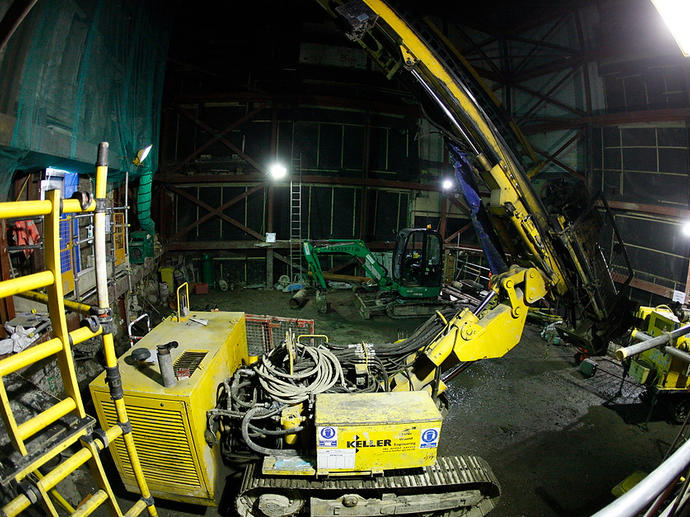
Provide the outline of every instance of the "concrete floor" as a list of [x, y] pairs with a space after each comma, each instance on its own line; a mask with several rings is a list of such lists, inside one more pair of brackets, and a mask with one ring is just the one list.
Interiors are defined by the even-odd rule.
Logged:
[[[504, 357], [477, 363], [456, 378], [449, 386], [450, 411], [444, 422], [439, 453], [450, 455], [470, 454], [485, 457], [503, 486], [503, 494], [493, 516], [587, 516], [612, 500], [611, 488], [636, 469], [651, 471], [662, 459], [679, 428], [668, 423], [662, 410], [654, 414], [647, 426], [643, 425], [649, 408], [638, 399], [640, 388], [626, 382], [623, 388], [623, 396], [607, 402], [618, 390], [620, 366], [604, 358], [596, 375], [591, 379], [583, 379], [573, 360], [574, 350], [568, 347], [548, 345], [541, 340], [536, 327], [528, 326], [519, 345]], [[289, 294], [263, 290], [238, 290], [227, 293], [213, 292], [192, 298], [192, 308], [202, 310], [208, 305], [225, 310], [316, 319], [316, 331], [327, 333], [333, 342], [385, 342], [410, 334], [422, 320], [393, 321], [385, 318], [365, 321], [358, 316], [350, 291], [338, 292], [331, 296], [332, 310], [328, 315], [317, 314], [311, 301], [301, 310], [288, 309]], [[162, 517], [234, 515], [229, 508], [204, 508], [157, 500]], [[124, 509], [131, 504], [123, 500]], [[125, 500], [135, 499], [123, 494]]]

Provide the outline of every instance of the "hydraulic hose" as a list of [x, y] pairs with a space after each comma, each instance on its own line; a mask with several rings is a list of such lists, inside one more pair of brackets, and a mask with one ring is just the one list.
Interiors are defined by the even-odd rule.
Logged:
[[247, 408], [250, 408], [254, 406], [254, 403], [247, 402], [239, 398], [238, 391], [242, 388], [251, 386], [251, 382], [245, 381], [246, 382], [236, 383], [234, 381], [230, 388], [230, 394], [232, 401], [236, 403], [239, 406]]
[[303, 430], [305, 428], [302, 426], [298, 426], [291, 428], [287, 429], [283, 429], [271, 430], [260, 428], [253, 424], [249, 423], [249, 429], [257, 433], [262, 434], [268, 436], [282, 436], [284, 435], [295, 434]]
[[263, 414], [257, 414], [262, 411], [266, 411], [266, 409], [260, 406], [256, 406], [248, 411], [243, 418], [241, 426], [241, 430], [243, 438], [247, 446], [254, 451], [260, 454], [268, 456], [296, 456], [298, 451], [291, 449], [273, 449], [261, 446], [253, 442], [249, 434], [249, 427], [251, 419], [260, 419], [269, 417], [274, 415], [281, 411], [286, 406], [282, 406], [275, 410], [267, 412]]
[[305, 401], [312, 395], [328, 391], [339, 381], [344, 388], [346, 386], [344, 374], [339, 361], [333, 353], [323, 348], [314, 348], [296, 344], [296, 350], [309, 356], [315, 365], [301, 372], [291, 374], [279, 371], [271, 362], [276, 349], [263, 358], [256, 370], [261, 386], [272, 399], [287, 405], [294, 405]]

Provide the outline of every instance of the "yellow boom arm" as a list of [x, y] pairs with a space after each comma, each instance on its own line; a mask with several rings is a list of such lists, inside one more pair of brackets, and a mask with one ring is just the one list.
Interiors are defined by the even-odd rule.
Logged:
[[504, 300], [495, 307], [479, 315], [472, 313], [469, 309], [465, 309], [449, 320], [440, 333], [427, 345], [410, 358], [408, 367], [391, 379], [390, 386], [393, 391], [412, 391], [425, 390], [438, 393], [445, 389], [439, 377], [440, 372], [449, 368], [460, 362], [467, 362], [503, 356], [519, 342], [524, 328], [529, 306], [542, 299], [547, 291], [543, 274], [535, 268], [524, 268], [514, 265], [509, 271], [494, 277], [495, 285], [494, 290]]

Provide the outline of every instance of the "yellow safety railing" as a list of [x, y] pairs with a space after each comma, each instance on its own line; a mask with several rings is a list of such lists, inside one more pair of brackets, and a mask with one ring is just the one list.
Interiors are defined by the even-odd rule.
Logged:
[[[142, 497], [124, 515], [133, 517], [147, 509], [150, 516], [157, 517], [157, 511], [142, 471], [131, 433], [131, 428], [124, 403], [112, 335], [108, 325], [112, 322], [108, 299], [105, 246], [105, 205], [107, 174], [107, 142], [99, 145], [96, 175], [96, 195], [86, 203], [78, 199], [62, 199], [58, 190], [47, 192], [46, 200], [0, 203], [0, 218], [44, 217], [44, 246], [46, 271], [0, 282], [0, 298], [20, 294], [48, 304], [53, 338], [0, 360], [0, 413], [12, 443], [23, 461], [12, 472], [12, 478], [18, 485], [20, 494], [2, 508], [2, 515], [11, 517], [40, 501], [48, 515], [59, 516], [54, 501], [73, 515], [86, 516], [107, 502], [113, 515], [123, 516], [98, 454], [117, 438], [124, 440]], [[64, 300], [63, 283], [60, 261], [60, 218], [64, 213], [94, 212], [95, 240], [99, 302], [97, 308]], [[117, 411], [118, 424], [105, 430], [94, 430], [94, 420], [88, 421], [79, 389], [71, 346], [102, 335], [111, 394]], [[55, 355], [64, 387], [65, 398], [19, 424], [12, 410], [4, 378], [20, 369]], [[75, 509], [55, 489], [56, 485], [81, 466], [88, 463], [100, 489]], [[31, 439], [68, 415], [74, 415], [89, 425], [79, 426], [47, 448], [38, 447], [28, 450]], [[67, 327], [65, 306], [83, 313], [97, 313], [86, 320], [88, 324], [70, 332]], [[67, 452], [79, 440], [83, 447], [47, 472], [38, 470], [50, 460]], [[45, 287], [46, 295], [33, 291]]]

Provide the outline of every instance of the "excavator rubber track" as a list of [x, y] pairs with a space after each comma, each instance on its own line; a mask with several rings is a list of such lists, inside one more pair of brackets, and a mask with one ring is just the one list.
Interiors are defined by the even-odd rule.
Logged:
[[[494, 508], [501, 491], [499, 483], [486, 461], [476, 456], [440, 456], [434, 465], [401, 473], [397, 472], [374, 477], [336, 477], [324, 479], [262, 475], [260, 465], [253, 463], [247, 467], [236, 501], [238, 513], [243, 517], [286, 517], [292, 515], [309, 515], [313, 517], [325, 517], [331, 515], [350, 516], [383, 515], [433, 515], [477, 517], [486, 515]], [[283, 504], [272, 504], [282, 498]]]

